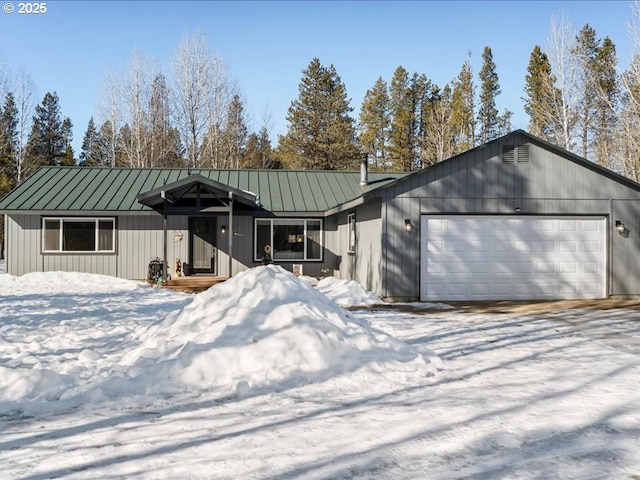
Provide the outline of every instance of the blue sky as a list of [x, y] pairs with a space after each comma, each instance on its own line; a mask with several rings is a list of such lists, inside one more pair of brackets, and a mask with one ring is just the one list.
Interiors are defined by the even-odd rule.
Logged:
[[497, 67], [502, 93], [497, 100], [500, 110], [508, 109], [514, 112], [513, 127], [527, 129], [527, 118], [523, 111], [523, 89], [529, 55], [535, 45], [546, 46], [552, 16], [565, 15], [577, 30], [587, 23], [594, 27], [599, 37], [609, 36], [617, 46], [620, 68], [627, 68], [630, 50], [626, 24], [632, 19], [631, 1], [578, 1], [560, 2], [528, 1], [316, 1], [234, 1], [121, 1], [59, 0], [47, 1], [47, 13], [39, 15], [17, 14], [18, 2], [1, 0], [2, 4], [11, 3], [17, 10], [10, 14], [0, 12], [0, 62], [13, 72], [26, 71], [34, 81], [38, 103], [47, 91], [58, 92], [62, 113], [74, 122], [74, 146], [77, 156], [90, 116], [97, 116], [98, 91], [106, 70], [121, 70], [135, 50], [155, 59], [167, 75], [170, 56], [182, 36], [200, 31], [206, 33], [212, 49], [219, 53], [241, 90], [253, 128], [257, 129], [266, 111], [270, 115], [272, 140], [275, 146], [277, 134], [286, 133], [286, 110], [297, 95], [302, 71], [315, 56], [325, 65], [333, 64], [346, 86], [356, 119], [366, 90], [380, 77], [389, 81], [399, 64], [410, 72], [423, 73], [440, 86], [454, 79], [470, 51], [474, 73], [479, 72], [483, 47], [490, 46]]

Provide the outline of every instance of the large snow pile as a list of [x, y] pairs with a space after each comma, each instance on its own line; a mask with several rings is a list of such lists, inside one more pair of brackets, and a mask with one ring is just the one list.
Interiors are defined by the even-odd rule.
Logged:
[[383, 303], [382, 300], [372, 293], [367, 291], [357, 282], [350, 280], [341, 280], [334, 277], [327, 277], [320, 280], [317, 284], [315, 288], [324, 294], [338, 305], [347, 306], [379, 305]]
[[355, 375], [355, 380], [377, 382], [384, 377], [392, 381], [407, 382], [437, 373], [439, 359], [372, 328], [338, 306], [303, 280], [277, 266], [260, 266], [239, 274], [226, 282], [194, 296], [153, 288], [145, 284], [106, 276], [66, 272], [35, 273], [17, 277], [5, 274], [0, 276], [0, 414], [20, 412], [30, 415], [108, 401], [120, 402], [143, 395], [151, 401], [175, 394], [192, 394], [207, 391], [244, 396], [255, 391], [275, 391], [344, 374]]
[[154, 326], [142, 337], [140, 346], [128, 354], [125, 361], [130, 363], [129, 375], [136, 377], [150, 389], [169, 390], [174, 387], [203, 388], [221, 388], [232, 391], [245, 391], [249, 388], [281, 388], [363, 368], [366, 372], [378, 374], [388, 371], [395, 377], [406, 375], [433, 375], [437, 368], [409, 345], [363, 324], [307, 283], [278, 266], [271, 265], [252, 268], [197, 295], [191, 303]]

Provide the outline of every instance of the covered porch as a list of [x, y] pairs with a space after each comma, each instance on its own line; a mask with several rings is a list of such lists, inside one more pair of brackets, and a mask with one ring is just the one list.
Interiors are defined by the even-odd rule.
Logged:
[[[198, 291], [203, 290], [232, 276], [233, 270], [235, 239], [243, 236], [234, 229], [239, 217], [245, 223], [254, 216], [258, 206], [256, 194], [236, 189], [197, 174], [190, 174], [189, 176], [141, 194], [137, 198], [138, 202], [151, 208], [163, 217], [162, 274], [162, 283], [172, 289]], [[168, 243], [172, 237], [169, 228], [169, 218], [179, 219], [181, 223], [187, 227], [186, 232], [174, 231], [175, 242], [185, 242], [183, 250], [185, 257], [180, 259], [168, 258]]]

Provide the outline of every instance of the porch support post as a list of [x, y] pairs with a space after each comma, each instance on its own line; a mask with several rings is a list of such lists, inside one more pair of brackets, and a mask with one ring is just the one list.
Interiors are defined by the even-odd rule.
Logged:
[[233, 192], [228, 192], [229, 200], [229, 215], [228, 246], [228, 264], [229, 262], [228, 271], [228, 277], [232, 277], [233, 251], [233, 239], [234, 235], [233, 222], [233, 203], [234, 205], [233, 196]]
[[163, 191], [163, 196], [163, 234], [163, 276], [165, 283], [167, 280], [167, 222], [167, 200]]

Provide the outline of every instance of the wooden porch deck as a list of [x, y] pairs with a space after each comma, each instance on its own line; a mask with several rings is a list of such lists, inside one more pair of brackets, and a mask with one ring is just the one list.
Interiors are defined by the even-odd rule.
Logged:
[[179, 277], [175, 277], [163, 284], [163, 288], [167, 288], [173, 290], [188, 293], [196, 293], [204, 291], [216, 284], [226, 281], [229, 277], [221, 276], [193, 275], [194, 276]]

